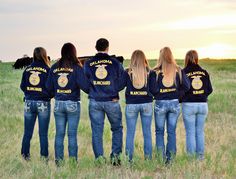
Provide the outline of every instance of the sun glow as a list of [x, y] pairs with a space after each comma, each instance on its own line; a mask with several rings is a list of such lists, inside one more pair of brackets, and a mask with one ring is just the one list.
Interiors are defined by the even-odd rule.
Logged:
[[176, 30], [179, 29], [206, 29], [215, 28], [236, 27], [236, 23], [235, 18], [236, 20], [236, 14], [226, 14], [222, 15], [216, 15], [202, 16], [186, 19], [175, 21], [176, 22], [167, 23], [165, 26], [166, 29]]
[[[206, 46], [199, 47], [181, 48], [176, 48], [178, 49], [173, 48], [171, 49], [173, 53], [175, 59], [184, 59], [185, 55], [189, 50], [194, 49], [192, 50], [197, 50], [200, 59], [203, 58], [222, 59], [230, 59], [234, 57], [235, 57], [236, 47], [227, 44], [221, 43], [213, 43], [215, 44], [210, 44]], [[154, 50], [150, 51], [146, 51], [146, 53], [145, 53], [148, 59], [157, 59], [159, 56], [159, 50]]]
[[199, 57], [202, 58], [218, 58], [216, 59], [225, 58], [230, 58], [234, 57], [236, 49], [232, 46], [226, 44], [216, 43], [208, 46], [197, 48], [197, 49], [199, 53]]

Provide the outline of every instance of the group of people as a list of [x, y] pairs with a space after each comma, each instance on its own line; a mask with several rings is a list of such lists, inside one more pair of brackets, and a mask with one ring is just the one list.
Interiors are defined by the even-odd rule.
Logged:
[[[33, 132], [36, 119], [38, 117], [40, 143], [40, 155], [47, 159], [48, 157], [48, 130], [50, 118], [50, 101], [54, 96], [55, 102], [54, 112], [56, 131], [54, 148], [55, 150], [55, 161], [58, 166], [64, 158], [64, 140], [67, 125], [68, 143], [68, 149], [69, 157], [77, 161], [78, 153], [77, 133], [80, 117], [80, 89], [88, 94], [89, 102], [88, 106], [92, 132], [92, 147], [96, 159], [101, 160], [105, 160], [103, 148], [103, 134], [105, 115], [106, 115], [111, 126], [112, 136], [112, 150], [110, 156], [113, 165], [121, 165], [120, 156], [122, 152], [123, 140], [122, 111], [119, 102], [119, 92], [125, 88], [126, 107], [125, 108], [126, 124], [127, 128], [125, 153], [131, 163], [133, 160], [135, 132], [138, 116], [140, 113], [144, 143], [144, 155], [145, 159], [152, 159], [152, 137], [151, 128], [153, 113], [153, 100], [155, 100], [154, 111], [156, 142], [156, 150], [166, 164], [170, 164], [176, 154], [176, 129], [177, 123], [180, 113], [180, 99], [182, 102], [182, 112], [186, 133], [186, 147], [188, 155], [195, 156], [201, 160], [204, 158], [204, 125], [208, 110], [207, 99], [208, 95], [212, 93], [212, 87], [208, 72], [200, 67], [198, 63], [198, 55], [195, 50], [191, 50], [186, 54], [185, 61], [185, 66], [183, 70], [177, 65], [175, 60], [169, 47], [164, 47], [160, 52], [159, 58], [155, 67], [151, 69], [143, 51], [139, 50], [135, 50], [132, 54], [130, 64], [128, 68], [124, 69], [121, 63], [114, 57], [108, 55], [109, 47], [109, 40], [101, 38], [96, 41], [96, 46], [97, 54], [88, 60], [82, 65], [78, 59], [76, 49], [74, 45], [70, 43], [64, 44], [61, 50], [61, 58], [54, 64], [50, 68], [50, 63], [45, 49], [41, 47], [34, 48], [33, 59], [35, 60], [23, 72], [21, 84], [21, 88], [25, 95], [24, 118], [24, 133], [21, 152], [22, 157], [27, 160], [30, 159], [30, 142]], [[167, 141], [166, 146], [164, 141], [165, 123], [167, 130]]]

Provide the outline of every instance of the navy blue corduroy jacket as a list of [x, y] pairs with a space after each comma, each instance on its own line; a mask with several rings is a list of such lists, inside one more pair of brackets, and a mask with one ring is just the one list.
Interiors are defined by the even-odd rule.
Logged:
[[27, 100], [35, 100], [50, 101], [51, 96], [50, 96], [48, 91], [46, 88], [45, 84], [48, 77], [50, 68], [43, 62], [38, 61], [34, 61], [25, 69], [23, 73], [21, 82], [20, 87], [23, 92], [24, 92], [25, 98]]
[[98, 53], [93, 57], [85, 62], [84, 69], [86, 75], [89, 80], [90, 84], [89, 93], [89, 98], [98, 101], [110, 101], [119, 99], [119, 96], [118, 91], [119, 93], [118, 83], [119, 79], [123, 76], [124, 70], [121, 63], [113, 57], [112, 57], [105, 53]]
[[[176, 85], [175, 83], [171, 86], [166, 87], [163, 83], [163, 77], [164, 77], [162, 72], [158, 73], [154, 71], [154, 72], [150, 74], [150, 90], [156, 100], [166, 100], [179, 99], [180, 95], [180, 90], [188, 91], [190, 87], [190, 84], [188, 79], [185, 73], [181, 69], [182, 79], [180, 82], [180, 78], [179, 73], [176, 73]], [[158, 74], [158, 78], [157, 76]]]
[[190, 90], [186, 92], [185, 93], [182, 99], [182, 102], [207, 102], [207, 98], [212, 92], [213, 91], [210, 79], [208, 72], [200, 67], [200, 66], [196, 64], [192, 64], [183, 69], [187, 76], [190, 82]]
[[59, 67], [57, 61], [51, 68], [46, 85], [47, 88], [53, 96], [54, 96], [56, 100], [60, 100], [64, 101], [68, 100], [75, 101], [80, 101], [80, 90], [81, 88], [84, 92], [88, 93], [89, 88], [89, 84], [87, 79], [84, 73], [83, 68], [78, 65], [74, 65], [71, 67], [63, 68], [65, 67]]
[[147, 83], [143, 88], [139, 89], [136, 89], [133, 85], [131, 78], [131, 77], [128, 72], [129, 69], [126, 69], [123, 76], [121, 79], [120, 83], [120, 87], [118, 88], [123, 89], [125, 86], [126, 88], [125, 94], [126, 100], [126, 104], [134, 104], [149, 103], [153, 101], [153, 97], [151, 93], [150, 94], [149, 85], [149, 76], [150, 72], [149, 71], [147, 79]]

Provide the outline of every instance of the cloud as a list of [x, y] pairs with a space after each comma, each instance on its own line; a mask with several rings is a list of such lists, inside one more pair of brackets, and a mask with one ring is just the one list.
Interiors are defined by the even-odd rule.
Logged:
[[[25, 53], [31, 54], [34, 47], [40, 45], [45, 47], [51, 54], [57, 58], [62, 44], [68, 41], [78, 44], [80, 54], [89, 54], [94, 53], [94, 43], [96, 39], [102, 36], [110, 39], [112, 53], [127, 54], [129, 58], [133, 50], [139, 48], [148, 51], [152, 54], [163, 46], [168, 45], [176, 49], [180, 49], [186, 46], [200, 46], [215, 40], [220, 41], [225, 38], [224, 44], [228, 42], [232, 44], [235, 40], [236, 18], [236, 14], [234, 10], [229, 10], [227, 6], [236, 4], [233, 2], [222, 0], [224, 6], [220, 0], [213, 1], [209, 0], [187, 0], [172, 0], [168, 1], [160, 0], [132, 0], [123, 2], [116, 0], [49, 0], [34, 1], [30, 0], [1, 0], [0, 13], [0, 28], [1, 44], [0, 48], [1, 54], [0, 58], [9, 59], [14, 59]], [[192, 41], [193, 37], [197, 40]]]

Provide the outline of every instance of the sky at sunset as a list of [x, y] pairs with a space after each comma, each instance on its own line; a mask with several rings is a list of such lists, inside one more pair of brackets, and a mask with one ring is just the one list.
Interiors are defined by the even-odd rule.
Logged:
[[187, 51], [191, 49], [196, 49], [199, 53], [200, 58], [236, 58], [236, 0], [171, 0], [167, 1], [163, 0], [129, 0], [125, 1], [117, 0], [42, 0], [38, 1], [26, 0], [0, 0], [0, 60], [5, 61], [14, 61], [26, 54], [32, 57], [33, 49], [39, 45], [45, 48], [51, 58], [59, 58], [62, 45], [67, 42], [72, 42], [76, 47], [78, 52], [78, 56], [91, 55], [96, 53], [94, 46], [97, 39], [101, 37], [107, 38], [110, 42], [110, 54], [122, 55], [126, 58], [130, 58], [132, 52], [137, 49], [143, 50], [148, 58], [154, 59], [158, 57], [160, 49], [168, 45], [172, 50], [175, 57], [183, 59]]

